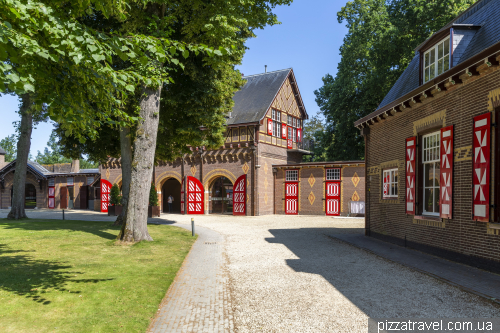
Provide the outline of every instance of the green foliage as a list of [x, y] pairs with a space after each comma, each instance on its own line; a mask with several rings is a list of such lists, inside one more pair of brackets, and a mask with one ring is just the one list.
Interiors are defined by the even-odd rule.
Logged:
[[313, 151], [314, 155], [303, 155], [303, 162], [315, 162], [326, 161], [326, 152], [324, 144], [327, 140], [326, 140], [325, 136], [329, 134], [325, 132], [325, 127], [324, 120], [319, 115], [315, 115], [309, 120], [304, 123], [303, 134], [303, 140], [311, 140], [314, 142], [314, 146]]
[[17, 145], [17, 140], [16, 136], [13, 134], [9, 136], [8, 136], [1, 140], [0, 141], [0, 147], [4, 149], [6, 153], [5, 158], [5, 162], [10, 162], [16, 159], [17, 151], [16, 147]]
[[[120, 332], [146, 332], [151, 320], [157, 312], [160, 303], [169, 288], [196, 238], [191, 236], [191, 232], [177, 227], [162, 225], [148, 225], [148, 231], [155, 241], [132, 246], [116, 246], [115, 241], [120, 229], [105, 222], [41, 220], [30, 219], [14, 223], [0, 218], [0, 237], [2, 244], [0, 254], [0, 299], [5, 300], [2, 304], [1, 324], [12, 332], [44, 332], [55, 331], [78, 333], [99, 332], [103, 333]], [[30, 318], [30, 320], [19, 320], [19, 318]]]
[[156, 190], [156, 188], [153, 182], [152, 181], [151, 186], [149, 198], [149, 206], [158, 206], [158, 196]]
[[315, 92], [316, 101], [324, 115], [327, 123], [326, 129], [325, 146], [327, 159], [334, 160], [364, 159], [364, 141], [353, 124], [357, 120], [373, 112], [414, 57], [414, 49], [421, 43], [472, 4], [475, 0], [433, 0], [429, 1], [419, 0], [355, 0], [347, 3], [337, 15], [339, 23], [345, 22], [349, 30], [340, 49], [342, 57], [335, 77], [329, 74], [323, 76], [323, 86]]
[[114, 185], [113, 183], [110, 193], [110, 201], [111, 205], [115, 206], [116, 205], [120, 205], [122, 196], [120, 194], [120, 189], [116, 183]]

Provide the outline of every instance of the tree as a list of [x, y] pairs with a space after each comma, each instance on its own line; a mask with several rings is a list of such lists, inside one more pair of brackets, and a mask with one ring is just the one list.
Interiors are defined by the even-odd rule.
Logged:
[[325, 143], [327, 159], [335, 160], [364, 159], [364, 142], [358, 131], [353, 125], [355, 121], [373, 112], [414, 57], [414, 49], [422, 42], [472, 4], [475, 0], [433, 0], [429, 1], [419, 0], [355, 0], [347, 3], [337, 15], [339, 23], [345, 22], [349, 30], [340, 49], [342, 58], [338, 65], [338, 70], [335, 76], [328, 74], [323, 77], [323, 86], [315, 92], [317, 102], [326, 119], [327, 142]]
[[158, 206], [158, 198], [155, 186], [153, 182], [152, 181], [149, 196], [149, 202], [148, 206]]
[[312, 151], [314, 155], [303, 155], [303, 162], [311, 162], [326, 161], [326, 151], [324, 145], [326, 138], [324, 119], [320, 118], [320, 115], [317, 114], [311, 118], [311, 119], [304, 123], [303, 134], [303, 139], [312, 141], [314, 144]]
[[113, 184], [112, 188], [111, 186], [110, 197], [110, 204], [114, 206], [117, 205], [119, 205], [121, 201], [120, 190], [117, 184]]
[[10, 162], [16, 159], [16, 148], [15, 150], [16, 139], [14, 134], [8, 136], [1, 140], [0, 141], [0, 147], [4, 149], [6, 153], [5, 156], [5, 160], [6, 162]]

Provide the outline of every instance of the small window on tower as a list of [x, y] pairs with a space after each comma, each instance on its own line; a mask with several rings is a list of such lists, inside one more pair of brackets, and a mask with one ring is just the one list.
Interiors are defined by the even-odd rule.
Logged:
[[298, 170], [286, 170], [286, 181], [298, 181]]

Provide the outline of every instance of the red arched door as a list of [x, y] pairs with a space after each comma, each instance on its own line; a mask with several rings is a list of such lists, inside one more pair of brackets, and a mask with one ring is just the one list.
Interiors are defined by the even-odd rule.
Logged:
[[204, 190], [203, 186], [199, 180], [193, 177], [189, 176], [187, 178], [187, 206], [188, 214], [204, 214]]
[[241, 175], [236, 181], [233, 187], [233, 215], [246, 215], [246, 175]]
[[101, 212], [105, 213], [108, 212], [108, 208], [110, 199], [110, 192], [112, 185], [109, 181], [101, 179]]

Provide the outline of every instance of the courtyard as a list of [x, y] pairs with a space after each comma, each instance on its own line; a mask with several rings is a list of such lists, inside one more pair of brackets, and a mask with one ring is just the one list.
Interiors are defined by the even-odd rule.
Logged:
[[[364, 233], [364, 218], [334, 218], [322, 216], [281, 216], [237, 217], [225, 215], [177, 215], [162, 214], [161, 218], [149, 219], [149, 223], [170, 224], [189, 229], [193, 217], [199, 237], [169, 290], [149, 328], [153, 332], [366, 332], [367, 318], [408, 318], [412, 317], [427, 318], [491, 318], [500, 316], [500, 307], [496, 304], [398, 264], [381, 258], [329, 237], [328, 235]], [[65, 213], [65, 219], [72, 220], [111, 221], [115, 218], [92, 212], [72, 211]], [[27, 211], [30, 218], [62, 218], [62, 211], [34, 211]], [[0, 219], [8, 213], [0, 210]]]

